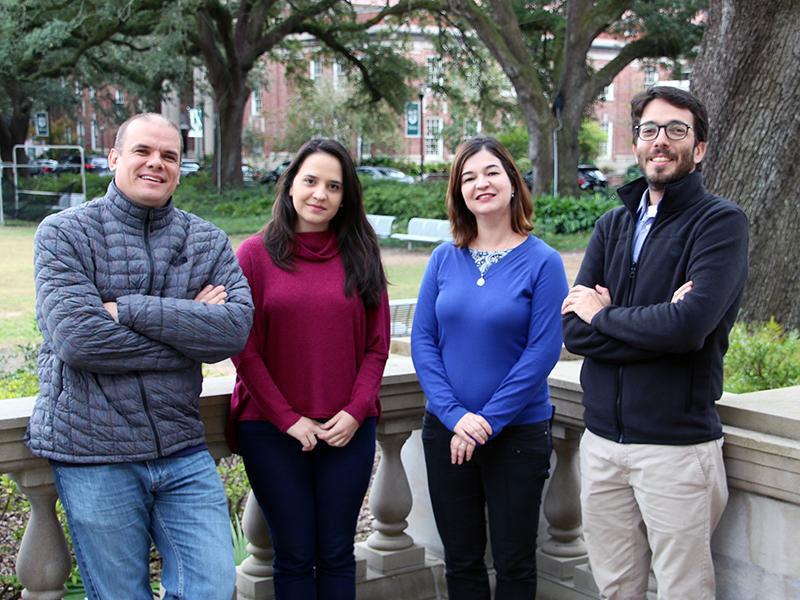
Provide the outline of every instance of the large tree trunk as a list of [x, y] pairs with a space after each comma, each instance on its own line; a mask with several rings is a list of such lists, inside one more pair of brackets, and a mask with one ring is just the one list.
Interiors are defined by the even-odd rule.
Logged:
[[800, 5], [797, 0], [711, 0], [700, 57], [694, 68], [692, 88], [708, 107], [711, 129], [708, 152], [704, 164], [706, 184], [711, 191], [730, 198], [742, 206], [750, 218], [750, 273], [741, 318], [752, 321], [764, 321], [773, 316], [784, 326], [800, 329], [800, 263], [798, 249], [800, 237], [800, 203], [797, 198], [800, 163], [796, 158], [800, 128]]
[[7, 162], [13, 161], [13, 145], [25, 143], [27, 136], [33, 104], [30, 97], [14, 82], [6, 82], [5, 86], [12, 108], [10, 116], [0, 116], [0, 160]]
[[221, 162], [221, 180], [224, 187], [241, 186], [243, 181], [241, 169], [242, 159], [242, 137], [244, 109], [251, 90], [243, 83], [229, 89], [224, 94], [215, 90], [215, 101], [217, 101], [217, 110], [219, 117], [220, 157], [215, 157], [214, 173], [216, 178], [217, 161]]

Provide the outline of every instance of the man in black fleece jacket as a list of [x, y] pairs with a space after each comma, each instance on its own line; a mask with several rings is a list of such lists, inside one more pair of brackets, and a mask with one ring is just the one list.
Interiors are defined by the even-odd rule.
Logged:
[[636, 96], [632, 101], [633, 149], [644, 176], [618, 190], [624, 206], [607, 213], [598, 221], [575, 284], [562, 305], [566, 348], [585, 357], [581, 375], [586, 431], [581, 442], [581, 495], [584, 529], [591, 567], [602, 597], [613, 599], [645, 598], [651, 559], [661, 598], [714, 599], [716, 587], [709, 539], [720, 518], [728, 496], [722, 452], [722, 426], [714, 405], [722, 392], [722, 361], [739, 307], [747, 275], [748, 224], [741, 208], [704, 190], [700, 167], [707, 145], [708, 121], [705, 108], [691, 93], [659, 85]]

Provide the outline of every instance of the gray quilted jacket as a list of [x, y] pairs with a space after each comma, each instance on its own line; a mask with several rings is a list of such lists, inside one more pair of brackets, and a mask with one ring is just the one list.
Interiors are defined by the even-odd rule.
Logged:
[[[49, 217], [40, 224], [35, 237], [36, 316], [44, 338], [38, 361], [40, 390], [26, 435], [26, 444], [35, 455], [71, 463], [102, 463], [150, 460], [204, 443], [204, 433], [198, 403], [202, 380], [201, 362], [217, 362], [242, 350], [251, 327], [253, 308], [249, 288], [225, 234], [215, 226], [172, 205], [154, 210], [131, 203], [112, 182], [105, 197]], [[228, 294], [225, 305], [210, 305], [192, 300], [206, 284], [224, 285]], [[119, 322], [115, 322], [102, 304], [117, 301]]]

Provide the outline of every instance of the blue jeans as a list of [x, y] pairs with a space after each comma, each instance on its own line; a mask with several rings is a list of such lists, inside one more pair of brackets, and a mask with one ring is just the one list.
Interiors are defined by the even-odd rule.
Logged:
[[354, 536], [361, 505], [368, 486], [374, 461], [376, 422], [375, 417], [366, 419], [348, 444], [342, 448], [331, 447], [320, 440], [312, 452], [302, 452], [300, 443], [267, 422], [245, 421], [239, 423], [240, 450], [252, 488], [269, 526], [274, 548], [274, 583], [276, 600], [355, 600], [355, 561], [353, 551]]
[[57, 489], [66, 513], [75, 553], [89, 600], [153, 600], [149, 577], [149, 554], [151, 538], [163, 559], [162, 583], [168, 599], [207, 599], [230, 600], [235, 586], [235, 569], [229, 516], [226, 497], [212, 457], [204, 450], [187, 456], [140, 462], [100, 465], [68, 465], [53, 463], [52, 468]]
[[549, 421], [526, 425], [508, 426], [495, 438], [476, 449], [471, 461], [458, 466], [450, 463], [450, 441], [453, 434], [433, 414], [425, 413], [422, 435], [429, 489], [435, 521], [445, 550], [445, 570], [449, 599], [454, 600], [490, 600], [490, 589], [484, 556], [486, 548], [486, 516], [487, 512], [493, 559], [497, 579], [495, 597], [499, 600], [531, 600], [536, 597], [537, 581], [535, 553], [542, 489], [548, 476], [552, 441]]

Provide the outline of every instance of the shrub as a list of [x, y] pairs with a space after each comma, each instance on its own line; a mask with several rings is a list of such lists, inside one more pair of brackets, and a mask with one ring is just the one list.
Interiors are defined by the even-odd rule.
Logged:
[[578, 198], [565, 196], [558, 197], [550, 196], [538, 196], [534, 201], [535, 220], [534, 229], [535, 233], [558, 234], [568, 234], [591, 230], [599, 217], [609, 210], [620, 205], [615, 196], [607, 196], [600, 194], [593, 195], [583, 195]]
[[437, 181], [419, 184], [406, 184], [381, 180], [369, 181], [365, 179], [362, 183], [366, 213], [392, 215], [397, 217], [394, 223], [394, 231], [405, 231], [410, 217], [417, 217], [447, 219], [445, 200], [447, 181]]
[[786, 331], [773, 319], [766, 323], [756, 324], [737, 323], [731, 332], [729, 349], [725, 359], [725, 389], [730, 392], [741, 393], [796, 385], [800, 385], [800, 337], [796, 330]]

